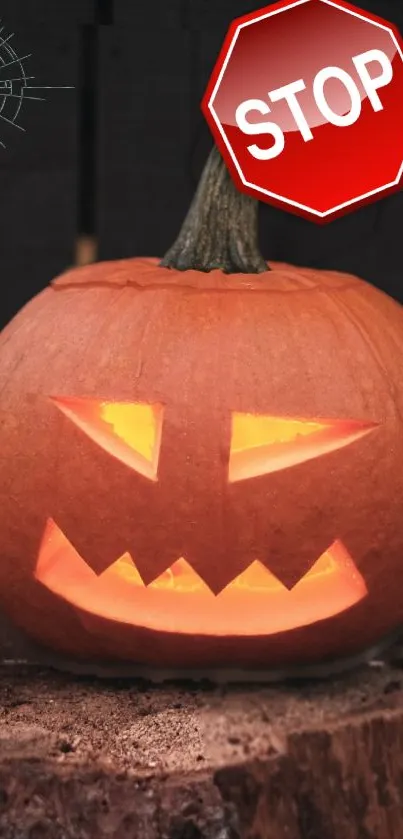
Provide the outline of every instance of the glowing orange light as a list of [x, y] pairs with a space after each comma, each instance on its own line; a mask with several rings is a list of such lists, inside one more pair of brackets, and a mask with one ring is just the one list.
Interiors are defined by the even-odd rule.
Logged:
[[[228, 480], [233, 482], [269, 473], [295, 465], [343, 447], [350, 444], [377, 427], [377, 423], [351, 420], [321, 420], [288, 418], [235, 412], [232, 416], [232, 432], [229, 463]], [[163, 406], [159, 404], [112, 402], [64, 396], [51, 398], [55, 405], [95, 442], [115, 457], [147, 478], [156, 481], [163, 423]]]
[[350, 444], [377, 427], [376, 423], [351, 420], [311, 420], [287, 418], [239, 413], [234, 413], [232, 417], [232, 432], [229, 468], [229, 481], [233, 482], [269, 473], [295, 465], [343, 447]]
[[54, 593], [69, 602], [80, 611], [100, 616], [116, 622], [148, 627], [159, 631], [212, 636], [269, 635], [313, 623], [339, 613], [359, 602], [367, 593], [365, 582], [342, 543], [338, 540], [317, 560], [310, 570], [290, 591], [257, 559], [216, 596], [185, 559], [181, 558], [146, 587], [130, 555], [124, 554], [99, 576], [92, 571], [51, 519], [45, 531], [35, 572], [36, 579]]
[[52, 397], [52, 400], [63, 413], [67, 416], [97, 444], [138, 472], [152, 480], [157, 480], [157, 474], [163, 415], [163, 409], [161, 405], [101, 402], [96, 400], [65, 397]]

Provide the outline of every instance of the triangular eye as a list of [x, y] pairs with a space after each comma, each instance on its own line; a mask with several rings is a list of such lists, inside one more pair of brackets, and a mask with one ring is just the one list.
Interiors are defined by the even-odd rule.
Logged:
[[229, 467], [229, 481], [234, 482], [284, 469], [348, 445], [377, 427], [379, 423], [350, 420], [298, 419], [239, 413], [234, 413], [232, 417], [232, 434]]
[[151, 480], [156, 481], [163, 419], [163, 406], [156, 404], [132, 403], [115, 403], [90, 399], [63, 397], [50, 397], [55, 405], [96, 443], [128, 466]]

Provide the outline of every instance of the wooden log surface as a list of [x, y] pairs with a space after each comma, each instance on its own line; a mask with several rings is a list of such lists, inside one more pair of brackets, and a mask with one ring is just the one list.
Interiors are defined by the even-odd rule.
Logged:
[[320, 682], [297, 682], [284, 685], [244, 685], [220, 686], [186, 683], [155, 685], [139, 680], [97, 680], [87, 677], [74, 677], [44, 668], [2, 666], [0, 673], [0, 836], [4, 839], [402, 839], [403, 827], [403, 649], [397, 645], [388, 652], [389, 660], [376, 660], [346, 675]]

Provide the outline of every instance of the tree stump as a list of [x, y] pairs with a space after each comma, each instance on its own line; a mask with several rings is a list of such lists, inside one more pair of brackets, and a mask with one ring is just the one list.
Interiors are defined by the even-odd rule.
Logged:
[[296, 682], [285, 685], [225, 686], [186, 683], [155, 685], [139, 680], [101, 680], [66, 675], [41, 667], [2, 667], [0, 689], [0, 836], [4, 839], [400, 839], [403, 835], [403, 651], [397, 646], [387, 660], [374, 661], [351, 673], [322, 682]]

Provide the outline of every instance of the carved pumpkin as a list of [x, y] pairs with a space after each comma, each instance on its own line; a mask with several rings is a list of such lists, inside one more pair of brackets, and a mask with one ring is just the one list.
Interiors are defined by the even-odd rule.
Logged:
[[400, 627], [403, 619], [403, 533], [401, 525], [403, 478], [403, 309], [384, 294], [353, 276], [263, 262], [256, 244], [256, 204], [236, 191], [217, 152], [213, 152], [178, 240], [163, 261], [139, 258], [97, 264], [66, 272], [28, 304], [5, 329], [0, 340], [0, 447], [2, 462], [0, 522], [0, 603], [14, 621], [38, 640], [74, 658], [131, 661], [166, 667], [287, 667], [344, 658], [359, 653]]

